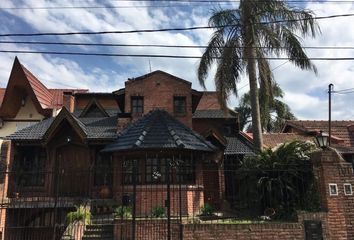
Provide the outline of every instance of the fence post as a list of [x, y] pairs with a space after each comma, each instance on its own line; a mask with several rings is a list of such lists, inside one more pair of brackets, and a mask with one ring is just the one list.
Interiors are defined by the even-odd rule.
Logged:
[[182, 166], [181, 160], [181, 156], [179, 156], [179, 164], [177, 166], [177, 170], [179, 185], [179, 239], [182, 240], [183, 240], [183, 232], [182, 215], [182, 172], [181, 170]]
[[137, 173], [137, 161], [135, 158], [133, 161], [133, 195], [133, 201], [132, 218], [132, 240], [135, 240], [136, 226], [136, 189], [137, 185], [136, 181]]
[[167, 189], [167, 198], [166, 202], [167, 208], [167, 239], [170, 240], [171, 240], [171, 215], [170, 198], [170, 173], [171, 163], [171, 159], [168, 159], [167, 167], [166, 171]]

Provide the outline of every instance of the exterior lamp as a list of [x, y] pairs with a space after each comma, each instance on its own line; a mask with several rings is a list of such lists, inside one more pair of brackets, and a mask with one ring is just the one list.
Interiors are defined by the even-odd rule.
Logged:
[[315, 137], [315, 142], [318, 147], [323, 148], [321, 149], [327, 148], [328, 144], [329, 136], [327, 134], [323, 133], [322, 129], [319, 134]]

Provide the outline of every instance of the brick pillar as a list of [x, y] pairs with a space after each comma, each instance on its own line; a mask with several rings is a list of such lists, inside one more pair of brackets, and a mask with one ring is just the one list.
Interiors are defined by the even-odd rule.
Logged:
[[[315, 174], [318, 181], [319, 189], [321, 197], [322, 205], [328, 212], [328, 227], [329, 239], [341, 240], [354, 239], [354, 195], [345, 195], [344, 185], [346, 184], [354, 187], [354, 178], [352, 165], [344, 161], [336, 151], [329, 149], [314, 153], [312, 158]], [[333, 188], [337, 187], [337, 195], [330, 192], [330, 185], [333, 185]]]

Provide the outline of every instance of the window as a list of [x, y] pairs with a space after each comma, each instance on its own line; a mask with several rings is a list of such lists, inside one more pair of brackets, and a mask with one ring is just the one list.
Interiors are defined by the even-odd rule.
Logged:
[[329, 195], [332, 196], [336, 196], [338, 195], [338, 191], [337, 184], [329, 184]]
[[190, 184], [194, 183], [195, 181], [195, 163], [193, 158], [189, 157], [185, 157], [181, 159], [177, 170], [177, 183]]
[[346, 196], [354, 195], [353, 194], [352, 189], [352, 185], [349, 183], [345, 183], [344, 186], [344, 192]]
[[131, 159], [127, 159], [123, 161], [123, 168], [122, 166], [123, 172], [123, 183], [126, 184], [133, 184], [133, 172], [134, 160], [136, 164], [136, 175], [137, 173], [136, 183], [141, 183], [141, 172], [139, 166], [139, 161]]
[[133, 96], [135, 97], [131, 97], [131, 109], [132, 113], [143, 113], [144, 105], [143, 103], [144, 101], [143, 97], [137, 96]]
[[177, 115], [185, 115], [186, 113], [186, 97], [174, 97], [174, 113]]
[[16, 184], [19, 186], [44, 186], [45, 176], [44, 171], [45, 167], [46, 153], [45, 149], [38, 147], [23, 147], [15, 154], [14, 167], [14, 173]]
[[112, 159], [110, 155], [104, 154], [100, 154], [98, 150], [96, 154], [94, 173], [94, 185], [97, 186], [103, 186], [112, 185], [113, 178], [112, 169]]
[[168, 161], [167, 159], [163, 158], [159, 158], [153, 157], [155, 158], [148, 158], [146, 159], [145, 170], [145, 179], [146, 183], [165, 183], [166, 181], [166, 161]]

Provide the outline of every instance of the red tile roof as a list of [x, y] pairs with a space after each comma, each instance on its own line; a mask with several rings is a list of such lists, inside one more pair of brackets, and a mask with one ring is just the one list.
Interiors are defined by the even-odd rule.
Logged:
[[51, 109], [58, 109], [62, 107], [64, 103], [63, 101], [64, 93], [68, 93], [73, 94], [80, 92], [88, 92], [88, 89], [49, 89], [40, 81], [25, 67], [21, 64], [17, 58], [15, 58], [14, 64], [11, 72], [9, 81], [7, 85], [6, 89], [0, 89], [0, 102], [1, 106], [0, 113], [1, 116], [10, 117], [14, 117], [18, 110], [19, 106], [18, 94], [20, 93], [15, 89], [22, 89], [26, 91], [26, 93], [34, 102], [37, 111], [46, 116], [51, 114]]
[[43, 109], [52, 108], [52, 104], [53, 94], [48, 90], [44, 84], [39, 81], [33, 74], [22, 65], [21, 65], [24, 72], [32, 89], [40, 104]]
[[[332, 142], [339, 145], [349, 147], [354, 147], [354, 120], [346, 120], [344, 121], [331, 121]], [[321, 130], [328, 133], [328, 121], [315, 121], [293, 120], [287, 121], [283, 131], [285, 132], [292, 128], [305, 134], [311, 134], [313, 135], [317, 133]]]
[[27, 69], [22, 65], [21, 65], [32, 88], [37, 98], [43, 109], [49, 108], [53, 109], [62, 107], [63, 105], [63, 98], [64, 92], [67, 92], [72, 94], [77, 93], [81, 93], [88, 92], [88, 90], [86, 89], [49, 89], [40, 81]]
[[[312, 136], [306, 136], [293, 133], [264, 133], [263, 136], [263, 147], [266, 148], [273, 148], [281, 144], [286, 142], [298, 140], [299, 141], [313, 141], [314, 137]], [[242, 132], [241, 134], [251, 141], [253, 140], [253, 134], [251, 133]]]
[[52, 107], [55, 108], [59, 108], [63, 106], [63, 99], [64, 93], [76, 94], [77, 93], [86, 93], [89, 91], [86, 89], [49, 89], [49, 90], [52, 94], [53, 95], [52, 100]]

